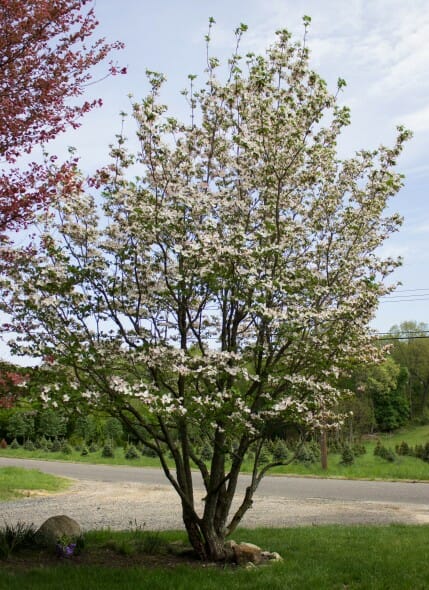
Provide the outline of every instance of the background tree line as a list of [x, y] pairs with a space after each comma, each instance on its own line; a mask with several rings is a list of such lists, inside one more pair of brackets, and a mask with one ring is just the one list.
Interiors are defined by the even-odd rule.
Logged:
[[[339, 435], [343, 438], [358, 438], [365, 434], [393, 431], [410, 423], [425, 424], [429, 422], [429, 326], [424, 323], [409, 321], [392, 327], [387, 338], [381, 342], [390, 346], [389, 353], [380, 365], [360, 365], [344, 384], [344, 388], [353, 392], [353, 396], [347, 397], [341, 402], [341, 410], [349, 415]], [[122, 441], [124, 434], [119, 422], [112, 418], [97, 416], [68, 416], [62, 411], [43, 409], [40, 405], [40, 401], [34, 402], [49, 379], [50, 371], [43, 368], [23, 368], [3, 361], [0, 366], [0, 398], [4, 403], [0, 405], [0, 437], [10, 441], [16, 437], [20, 442], [40, 436], [49, 438], [62, 437], [79, 439], [89, 442], [95, 440], [102, 441], [109, 437], [118, 443]], [[293, 429], [279, 425], [273, 433], [274, 437], [282, 436], [289, 438], [297, 435]], [[20, 377], [12, 380], [9, 375], [16, 375]]]

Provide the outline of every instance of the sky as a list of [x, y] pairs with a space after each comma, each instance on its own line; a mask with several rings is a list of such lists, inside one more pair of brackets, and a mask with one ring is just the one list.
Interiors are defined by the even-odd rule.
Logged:
[[[429, 323], [429, 201], [426, 194], [429, 181], [429, 42], [429, 0], [252, 0], [157, 0], [96, 0], [95, 9], [99, 22], [98, 35], [125, 42], [125, 49], [114, 56], [121, 66], [127, 66], [128, 75], [108, 78], [88, 87], [87, 96], [102, 97], [105, 106], [85, 117], [79, 130], [68, 132], [56, 141], [54, 148], [60, 154], [70, 145], [75, 146], [81, 159], [81, 169], [89, 173], [106, 163], [109, 149], [121, 127], [120, 111], [130, 111], [130, 93], [138, 101], [149, 90], [145, 78], [145, 69], [163, 72], [168, 78], [163, 97], [173, 115], [187, 117], [186, 102], [180, 91], [188, 85], [187, 74], [196, 74], [204, 84], [205, 44], [209, 16], [217, 20], [212, 35], [212, 54], [226, 60], [235, 47], [234, 29], [242, 22], [249, 26], [243, 41], [243, 51], [263, 52], [274, 39], [276, 29], [288, 28], [297, 40], [303, 37], [302, 16], [309, 15], [312, 20], [308, 35], [312, 67], [325, 78], [333, 92], [338, 78], [345, 78], [347, 85], [339, 100], [351, 108], [351, 125], [344, 133], [341, 145], [341, 156], [349, 156], [359, 149], [374, 149], [381, 143], [389, 145], [394, 141], [396, 125], [403, 124], [414, 132], [414, 137], [407, 145], [397, 169], [406, 175], [405, 186], [392, 202], [391, 210], [400, 212], [404, 219], [403, 228], [383, 246], [383, 254], [403, 257], [403, 265], [390, 280], [402, 282], [394, 294], [382, 300], [372, 328], [383, 333], [394, 324], [409, 320]], [[133, 127], [127, 119], [125, 135], [132, 136]]]

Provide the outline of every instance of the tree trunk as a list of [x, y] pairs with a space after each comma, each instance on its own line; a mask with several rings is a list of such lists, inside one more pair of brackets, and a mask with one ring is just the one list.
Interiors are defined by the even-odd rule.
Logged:
[[207, 523], [202, 518], [198, 523], [195, 519], [194, 515], [190, 514], [186, 507], [183, 507], [183, 518], [189, 541], [197, 554], [202, 561], [209, 561], [216, 562], [225, 560], [226, 556], [225, 547], [225, 534], [220, 534], [215, 531], [212, 521]]
[[327, 470], [328, 468], [328, 457], [327, 438], [327, 434], [325, 429], [324, 428], [321, 432], [320, 442], [321, 458], [321, 466], [323, 470]]
[[211, 559], [207, 554], [204, 540], [199, 523], [195, 521], [195, 517], [191, 514], [187, 507], [182, 504], [182, 509], [183, 521], [185, 526], [189, 541], [201, 560], [205, 561]]

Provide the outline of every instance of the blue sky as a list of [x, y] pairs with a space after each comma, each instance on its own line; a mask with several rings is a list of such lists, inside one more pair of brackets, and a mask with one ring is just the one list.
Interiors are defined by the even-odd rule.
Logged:
[[[187, 86], [187, 74], [197, 74], [204, 82], [205, 52], [204, 38], [209, 16], [217, 20], [212, 37], [212, 53], [226, 59], [234, 48], [234, 30], [242, 21], [249, 26], [242, 49], [262, 52], [273, 39], [276, 28], [288, 28], [298, 39], [303, 35], [302, 16], [309, 15], [312, 19], [308, 40], [313, 66], [326, 80], [334, 91], [338, 76], [348, 81], [340, 100], [351, 107], [352, 123], [343, 136], [341, 152], [344, 157], [361, 148], [374, 148], [381, 143], [388, 144], [393, 141], [396, 125], [402, 123], [414, 131], [414, 138], [407, 146], [398, 169], [406, 175], [406, 186], [392, 203], [392, 209], [400, 212], [406, 218], [400, 233], [391, 238], [384, 248], [384, 253], [403, 256], [404, 264], [393, 277], [402, 282], [395, 296], [382, 301], [373, 326], [380, 331], [387, 331], [393, 324], [408, 320], [429, 322], [429, 205], [427, 195], [429, 176], [429, 75], [429, 4], [428, 0], [231, 0], [160, 0], [156, 3], [145, 0], [97, 0], [96, 13], [100, 22], [99, 33], [111, 40], [121, 39], [127, 46], [117, 57], [120, 64], [128, 67], [128, 75], [108, 79], [88, 88], [88, 96], [102, 96], [104, 107], [86, 117], [80, 130], [66, 134], [58, 140], [55, 149], [60, 152], [69, 144], [77, 147], [83, 170], [90, 172], [106, 161], [109, 145], [120, 128], [120, 111], [130, 111], [130, 93], [138, 100], [147, 92], [144, 72], [147, 68], [165, 73], [168, 81], [164, 97], [173, 114], [186, 116], [186, 105], [179, 91]], [[127, 135], [132, 136], [132, 125]]]

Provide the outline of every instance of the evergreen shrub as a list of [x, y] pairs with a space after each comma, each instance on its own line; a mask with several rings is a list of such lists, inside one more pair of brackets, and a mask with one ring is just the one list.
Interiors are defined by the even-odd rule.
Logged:
[[344, 445], [343, 450], [341, 455], [341, 459], [340, 464], [344, 466], [349, 466], [353, 464], [354, 464], [355, 456], [352, 449], [349, 445]]
[[125, 454], [125, 458], [129, 460], [138, 459], [140, 455], [137, 449], [134, 445], [129, 445], [127, 449]]
[[102, 452], [102, 457], [109, 458], [113, 458], [114, 456], [114, 450], [113, 446], [110, 442], [106, 442], [103, 447]]

